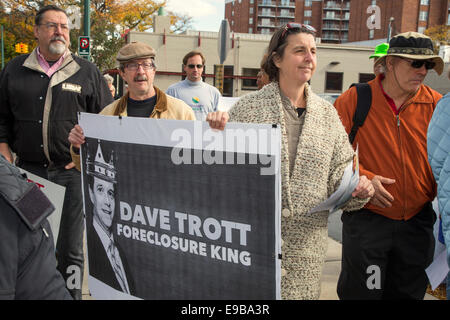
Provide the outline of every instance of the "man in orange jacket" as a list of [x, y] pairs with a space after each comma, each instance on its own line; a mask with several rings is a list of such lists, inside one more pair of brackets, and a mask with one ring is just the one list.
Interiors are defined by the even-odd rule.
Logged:
[[[372, 93], [371, 107], [363, 125], [357, 131], [353, 146], [359, 146], [360, 167], [361, 175], [365, 175], [372, 181], [376, 194], [362, 210], [342, 213], [343, 231], [342, 265], [337, 289], [340, 299], [423, 299], [428, 281], [425, 269], [432, 261], [434, 250], [433, 227], [436, 217], [431, 204], [436, 195], [436, 184], [427, 159], [426, 135], [428, 126], [437, 102], [441, 98], [440, 94], [422, 83], [429, 69], [434, 69], [438, 74], [442, 73], [444, 64], [442, 59], [433, 53], [433, 44], [429, 37], [413, 32], [398, 34], [390, 40], [388, 54], [381, 58], [386, 70], [369, 83]], [[350, 88], [336, 100], [335, 106], [347, 131], [350, 132], [357, 103], [356, 88]]]

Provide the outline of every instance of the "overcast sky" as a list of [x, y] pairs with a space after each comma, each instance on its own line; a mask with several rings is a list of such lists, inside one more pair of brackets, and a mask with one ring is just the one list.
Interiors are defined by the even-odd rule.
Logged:
[[214, 31], [218, 32], [220, 27], [221, 22], [224, 17], [225, 0], [167, 0], [167, 9], [179, 13], [187, 14], [193, 18], [193, 25], [192, 29], [200, 31]]

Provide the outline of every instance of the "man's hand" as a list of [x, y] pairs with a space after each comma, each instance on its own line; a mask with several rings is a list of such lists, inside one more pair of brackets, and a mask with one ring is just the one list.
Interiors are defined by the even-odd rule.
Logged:
[[395, 180], [377, 175], [373, 177], [372, 182], [373, 186], [375, 189], [375, 193], [371, 200], [370, 201], [371, 204], [378, 206], [382, 208], [391, 207], [394, 200], [394, 198], [383, 186], [383, 184], [391, 184], [395, 183]]
[[227, 112], [217, 111], [216, 112], [212, 112], [207, 115], [206, 119], [209, 123], [210, 127], [213, 129], [224, 130], [225, 126], [229, 119], [229, 115]]
[[66, 168], [64, 169], [69, 170], [75, 167], [75, 163], [73, 162], [71, 162], [64, 167]]
[[365, 176], [363, 175], [364, 176], [360, 176], [358, 184], [352, 194], [353, 197], [364, 198], [372, 197], [374, 194], [375, 190], [373, 186], [371, 181]]
[[10, 151], [9, 146], [7, 143], [0, 143], [0, 152], [6, 159], [8, 161], [11, 163], [13, 163], [13, 157]]
[[72, 146], [76, 148], [80, 148], [81, 146], [81, 144], [85, 143], [85, 137], [82, 129], [77, 123], [72, 129], [69, 134], [68, 139]]

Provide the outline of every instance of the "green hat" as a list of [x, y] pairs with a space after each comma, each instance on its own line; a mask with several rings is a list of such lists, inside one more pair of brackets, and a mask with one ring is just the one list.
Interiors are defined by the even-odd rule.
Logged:
[[382, 43], [378, 45], [375, 48], [374, 54], [372, 54], [369, 58], [369, 59], [377, 57], [381, 57], [386, 55], [389, 48], [389, 44], [387, 43]]

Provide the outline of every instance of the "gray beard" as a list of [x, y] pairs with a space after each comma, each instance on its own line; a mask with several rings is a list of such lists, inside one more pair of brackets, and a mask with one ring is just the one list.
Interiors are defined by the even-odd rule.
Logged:
[[49, 52], [52, 54], [58, 55], [62, 55], [65, 51], [66, 50], [66, 46], [65, 45], [58, 42], [51, 42], [49, 46]]

